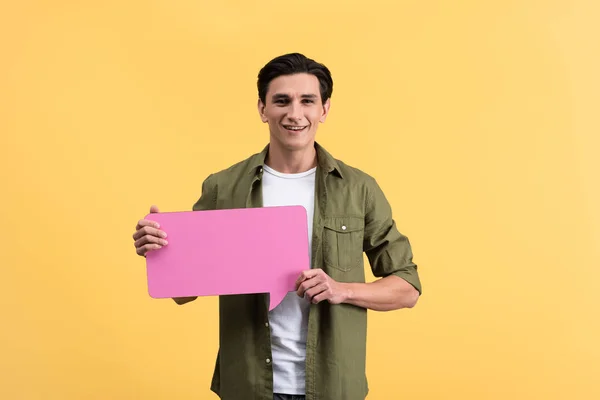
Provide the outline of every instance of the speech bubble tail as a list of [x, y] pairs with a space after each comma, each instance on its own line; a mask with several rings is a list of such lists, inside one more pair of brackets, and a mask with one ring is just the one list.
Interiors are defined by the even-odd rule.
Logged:
[[273, 310], [278, 305], [279, 305], [286, 295], [288, 293], [284, 291], [282, 292], [270, 292], [270, 298], [269, 311]]

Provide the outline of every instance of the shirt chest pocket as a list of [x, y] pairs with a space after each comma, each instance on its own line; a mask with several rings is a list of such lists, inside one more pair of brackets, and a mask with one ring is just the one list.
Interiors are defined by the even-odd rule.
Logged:
[[348, 216], [346, 217], [328, 217], [324, 219], [323, 244], [323, 259], [325, 264], [331, 267], [344, 271], [349, 271], [355, 268], [362, 266], [363, 254], [364, 220], [362, 217], [356, 217]]

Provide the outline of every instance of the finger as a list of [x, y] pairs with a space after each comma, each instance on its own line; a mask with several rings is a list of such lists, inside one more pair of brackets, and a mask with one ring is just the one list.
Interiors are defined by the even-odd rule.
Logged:
[[157, 250], [163, 247], [157, 244], [147, 244], [143, 246], [136, 249], [137, 254], [141, 256], [145, 256], [149, 251]]
[[151, 220], [145, 219], [139, 220], [136, 226], [136, 231], [138, 231], [144, 227], [146, 226], [150, 226], [158, 229], [159, 227], [160, 229], [160, 225], [158, 222]]
[[166, 232], [163, 231], [155, 228], [155, 227], [148, 225], [146, 225], [141, 228], [134, 233], [133, 238], [135, 240], [137, 240], [144, 236], [149, 235], [154, 236], [165, 239], [167, 236]]
[[158, 213], [160, 212], [158, 207], [156, 205], [152, 205], [150, 208], [150, 213]]
[[326, 297], [330, 288], [329, 287], [326, 283], [322, 283], [306, 291], [304, 297], [308, 299], [309, 301], [314, 302], [315, 297], [318, 295], [324, 294], [325, 296]]
[[299, 297], [303, 297], [306, 291], [322, 282], [315, 278], [311, 278], [302, 282], [299, 286], [297, 290], [297, 293]]
[[296, 281], [295, 282], [295, 290], [298, 290], [300, 284], [306, 280], [307, 279], [303, 271], [298, 277]]
[[134, 242], [134, 246], [137, 248], [141, 247], [147, 244], [157, 244], [162, 246], [166, 246], [168, 243], [168, 241], [164, 239], [154, 236], [150, 235], [146, 235]]
[[302, 271], [296, 282], [298, 284], [306, 280], [325, 273], [320, 269], [308, 269], [310, 270], [306, 270]]
[[322, 301], [328, 300], [331, 298], [332, 292], [330, 291], [325, 291], [313, 297], [311, 301], [313, 304], [317, 304], [321, 302]]
[[307, 270], [302, 272], [301, 272], [297, 279], [295, 283], [295, 290], [297, 291], [299, 288], [301, 283], [308, 279], [306, 273], [311, 270]]

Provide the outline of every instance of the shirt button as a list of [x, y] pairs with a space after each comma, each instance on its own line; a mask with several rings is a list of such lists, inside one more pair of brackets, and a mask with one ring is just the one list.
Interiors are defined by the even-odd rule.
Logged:
[[271, 361], [268, 357], [266, 360], [267, 365], [268, 364], [272, 363], [271, 362]]
[[267, 321], [265, 324], [265, 327], [269, 327], [269, 323]]
[[348, 228], [346, 226], [342, 226], [342, 230], [346, 230]]
[[262, 173], [263, 172], [263, 168], [260, 168], [259, 171], [259, 173]]

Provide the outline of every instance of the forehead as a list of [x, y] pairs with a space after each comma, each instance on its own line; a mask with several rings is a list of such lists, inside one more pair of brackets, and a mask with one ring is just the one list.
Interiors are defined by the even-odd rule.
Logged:
[[296, 95], [313, 94], [320, 97], [319, 82], [318, 78], [312, 74], [301, 73], [297, 74], [280, 76], [272, 80], [269, 85], [267, 96], [271, 96], [277, 94], [286, 94], [292, 96]]

